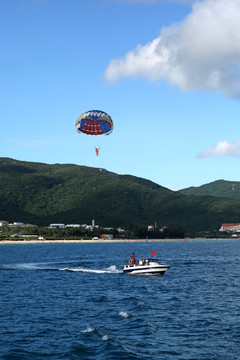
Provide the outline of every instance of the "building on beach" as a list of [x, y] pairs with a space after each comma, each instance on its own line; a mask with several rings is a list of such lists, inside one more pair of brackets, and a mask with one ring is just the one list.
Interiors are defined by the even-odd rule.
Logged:
[[222, 223], [221, 228], [220, 226], [219, 232], [229, 232], [233, 233], [236, 232], [240, 232], [240, 223]]
[[53, 223], [52, 225], [51, 223], [49, 227], [52, 228], [65, 228], [65, 224], [59, 223]]

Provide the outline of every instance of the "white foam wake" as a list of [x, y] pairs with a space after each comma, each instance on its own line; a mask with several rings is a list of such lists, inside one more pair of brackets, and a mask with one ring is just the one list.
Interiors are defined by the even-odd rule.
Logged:
[[94, 331], [95, 329], [89, 326], [88, 327], [80, 332], [85, 333], [90, 333]]
[[120, 310], [119, 315], [122, 316], [124, 318], [128, 318], [129, 316], [129, 314], [127, 312], [121, 311]]
[[88, 273], [94, 273], [98, 274], [111, 273], [120, 273], [121, 271], [117, 269], [115, 265], [113, 265], [108, 268], [104, 269], [93, 269], [81, 267], [71, 268], [63, 268], [58, 270], [65, 271], [81, 272]]

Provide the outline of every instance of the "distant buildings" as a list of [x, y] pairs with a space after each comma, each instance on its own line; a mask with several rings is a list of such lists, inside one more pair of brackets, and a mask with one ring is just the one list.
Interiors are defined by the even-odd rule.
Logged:
[[7, 225], [11, 226], [22, 226], [25, 224], [22, 222], [14, 222]]
[[50, 228], [58, 228], [62, 229], [65, 228], [65, 224], [59, 223], [52, 223], [54, 224], [50, 224], [49, 227]]
[[148, 225], [147, 228], [148, 231], [153, 231], [154, 229], [154, 225]]
[[[81, 228], [87, 231], [92, 231], [95, 229], [99, 229], [99, 225], [96, 225], [94, 220], [93, 219], [91, 225], [85, 224], [66, 224], [66, 225], [63, 223], [53, 223], [48, 226], [49, 229], [56, 229], [75, 228]], [[0, 220], [0, 227], [8, 226], [11, 227], [15, 227], [19, 226], [24, 227], [37, 227], [37, 225], [29, 224], [25, 224], [22, 222], [18, 222], [8, 223], [10, 222], [4, 220]], [[119, 227], [116, 229], [119, 233], [123, 233], [125, 230]], [[112, 227], [104, 227], [104, 231], [112, 231]], [[107, 237], [110, 235], [106, 235]]]
[[240, 232], [240, 223], [222, 223], [221, 228], [220, 226], [219, 232], [228, 232], [233, 233]]
[[[153, 225], [148, 225], [147, 228], [148, 231], [152, 231], [156, 229], [157, 228], [156, 225], [157, 224]], [[168, 226], [163, 226], [157, 230], [161, 231], [159, 232], [163, 232], [167, 227], [168, 229]]]
[[2, 221], [4, 220], [0, 221], [0, 227], [7, 226], [22, 226], [25, 224], [22, 222], [16, 222], [10, 223], [7, 221]]
[[90, 231], [96, 228], [100, 228], [99, 227], [98, 225], [95, 225], [95, 220], [92, 220], [92, 224], [91, 225], [83, 224], [68, 224], [66, 225], [62, 223], [54, 223], [49, 225], [49, 228], [57, 228], [61, 229], [66, 228], [84, 228], [86, 230], [90, 230]]
[[82, 226], [79, 224], [68, 224], [64, 227], [67, 228], [79, 228]]

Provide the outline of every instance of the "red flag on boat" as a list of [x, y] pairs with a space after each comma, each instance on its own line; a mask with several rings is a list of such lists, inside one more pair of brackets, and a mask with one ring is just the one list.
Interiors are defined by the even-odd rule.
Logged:
[[152, 254], [153, 258], [155, 255], [155, 251], [153, 251]]

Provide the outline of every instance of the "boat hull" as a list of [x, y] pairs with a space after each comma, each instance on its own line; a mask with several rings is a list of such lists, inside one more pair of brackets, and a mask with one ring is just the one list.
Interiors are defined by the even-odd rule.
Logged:
[[171, 267], [168, 265], [163, 264], [151, 265], [152, 264], [144, 266], [145, 265], [125, 265], [123, 268], [123, 272], [126, 273], [132, 274], [153, 275], [164, 275], [164, 273]]

